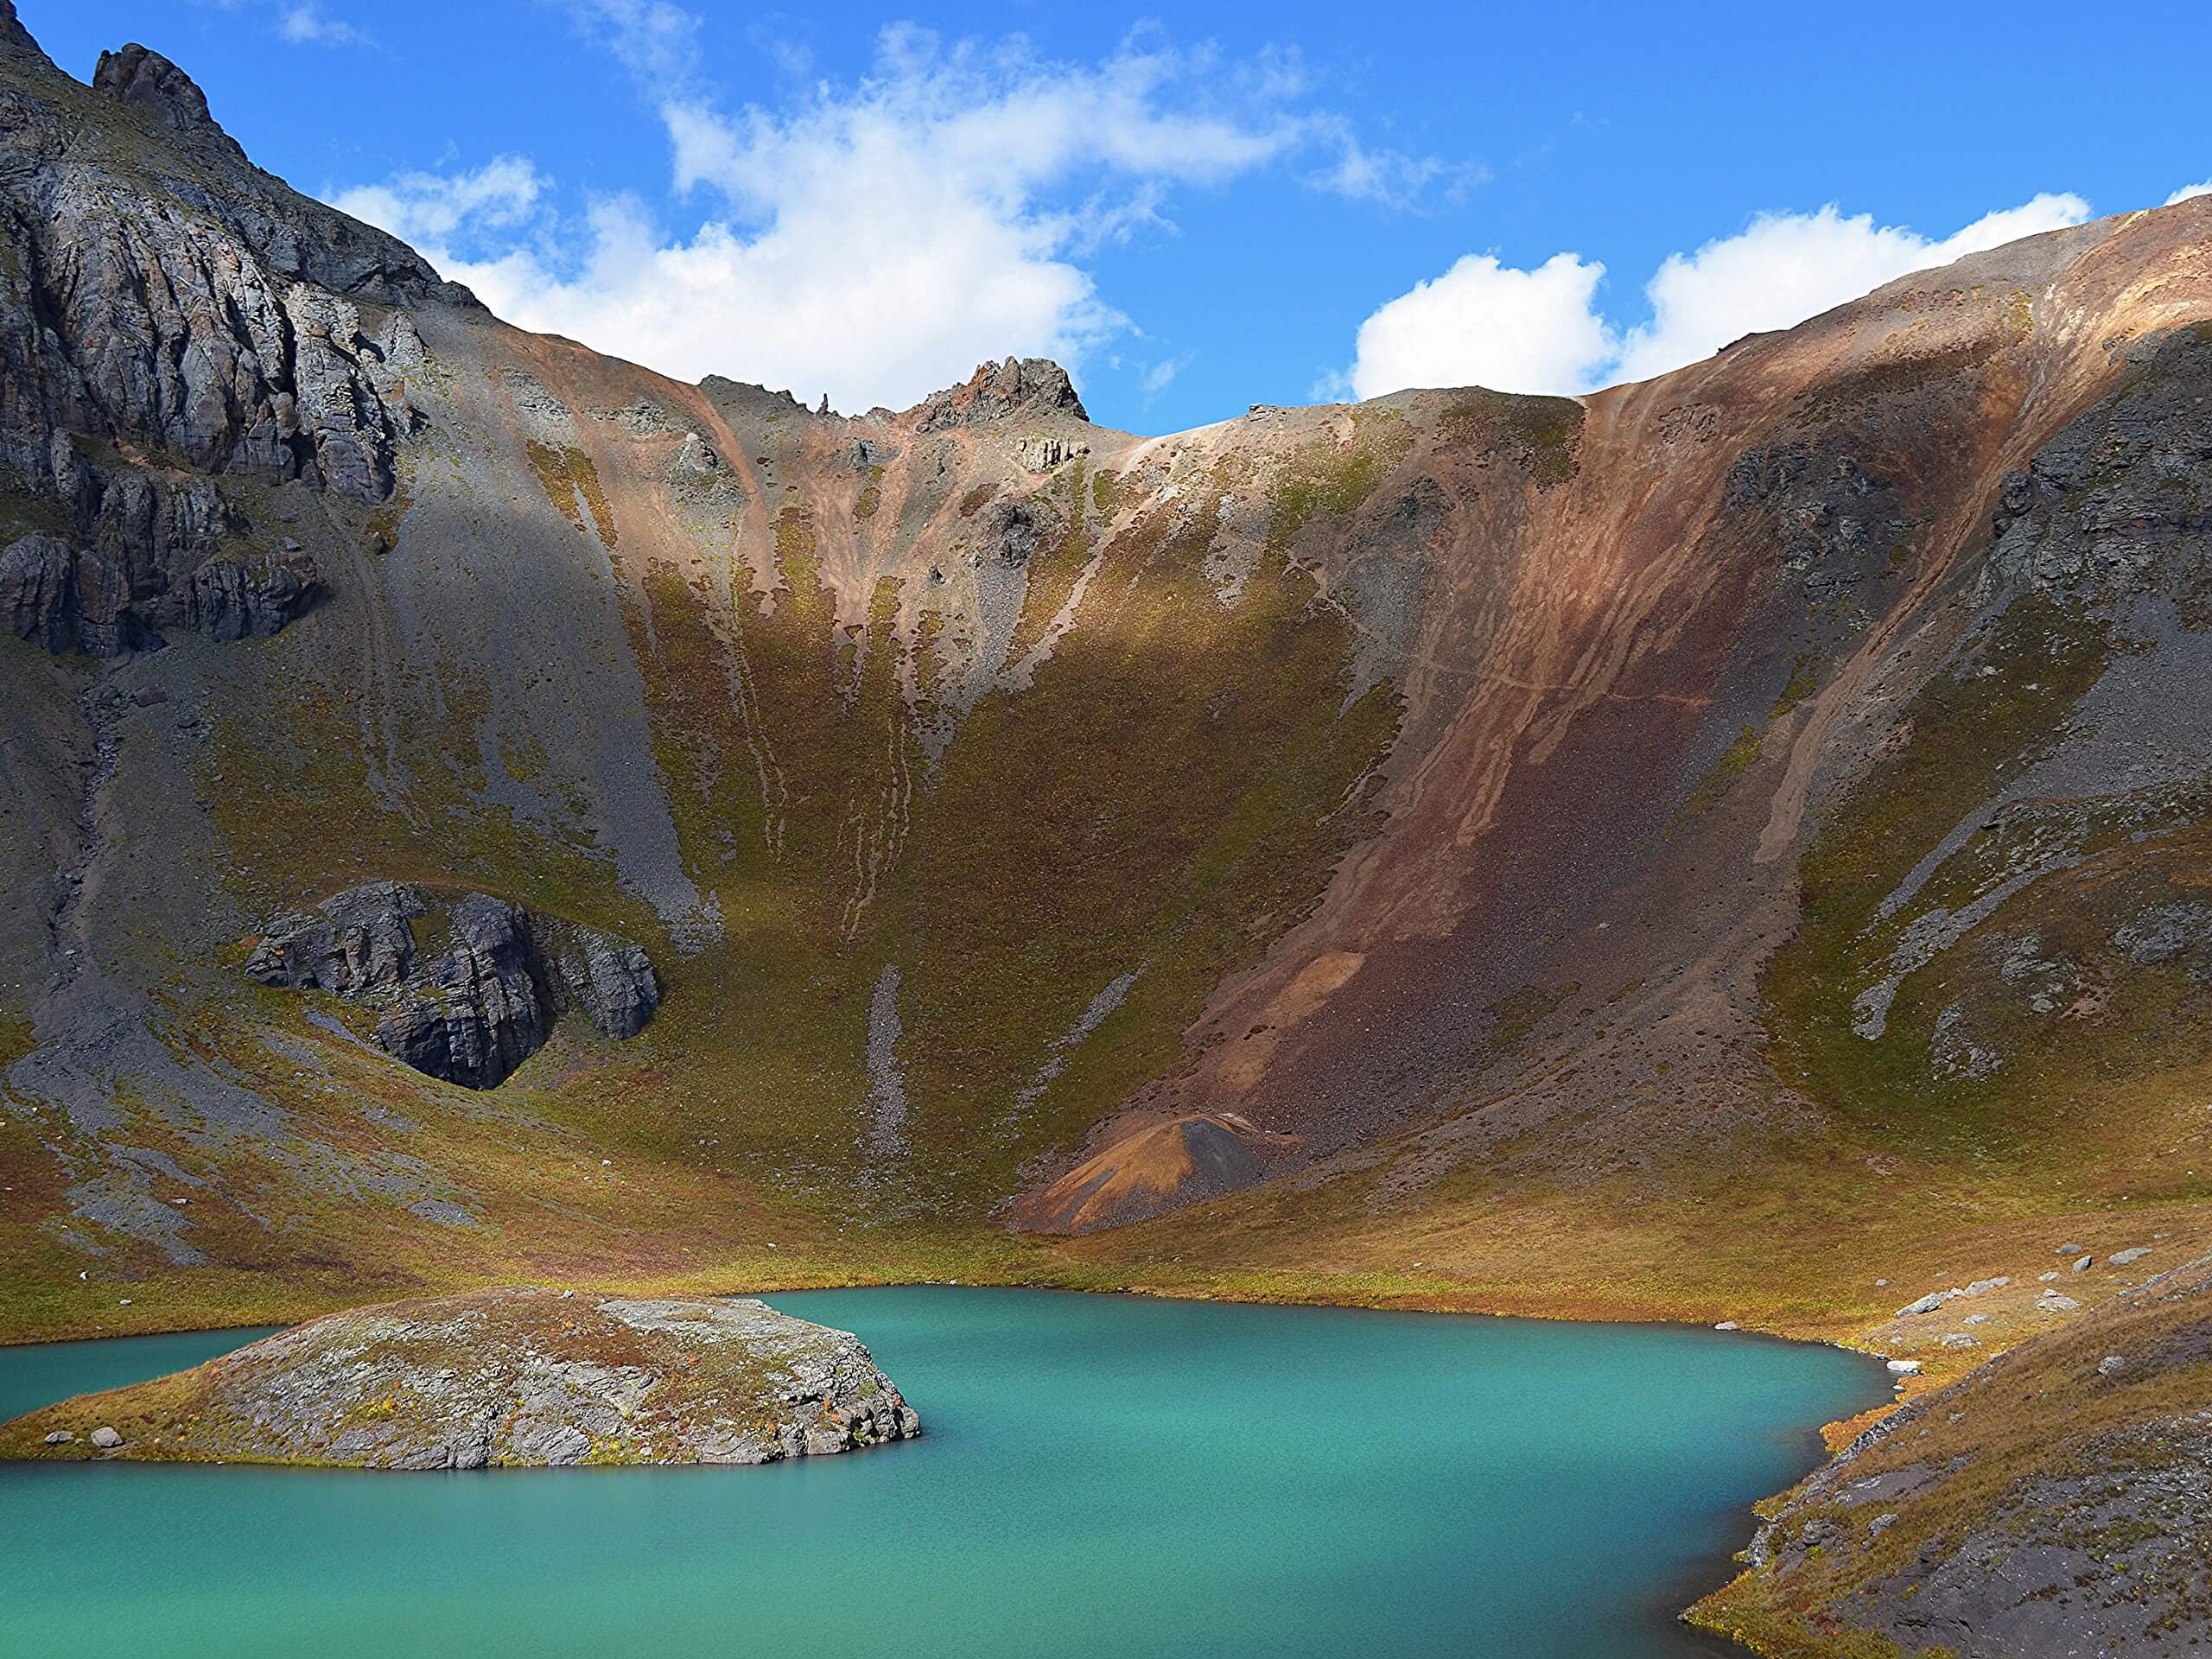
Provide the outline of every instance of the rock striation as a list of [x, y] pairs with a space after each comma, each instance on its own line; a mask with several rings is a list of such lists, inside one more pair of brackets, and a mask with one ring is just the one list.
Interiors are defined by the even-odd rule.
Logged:
[[378, 1011], [372, 1037], [379, 1047], [420, 1071], [474, 1089], [493, 1088], [541, 1046], [563, 1013], [576, 1009], [606, 1038], [625, 1039], [641, 1030], [660, 1001], [658, 982], [644, 950], [620, 937], [473, 892], [446, 901], [410, 885], [389, 880], [366, 883], [331, 896], [312, 909], [272, 918], [251, 949], [245, 971], [265, 984], [321, 990]]
[[327, 1315], [180, 1374], [59, 1403], [0, 1427], [0, 1456], [251, 1462], [419, 1471], [594, 1465], [758, 1464], [918, 1437], [920, 1420], [855, 1336], [794, 1318], [751, 1299], [633, 1297], [522, 1287], [376, 1305]]
[[225, 479], [262, 486], [296, 480], [359, 506], [385, 502], [397, 487], [397, 446], [420, 425], [405, 381], [422, 363], [422, 344], [403, 306], [431, 299], [473, 305], [403, 244], [293, 192], [250, 164], [182, 69], [136, 43], [103, 55], [89, 88], [60, 73], [0, 4], [0, 216], [12, 253], [0, 270], [0, 601], [11, 632], [54, 650], [109, 656], [161, 644], [162, 628], [198, 629], [227, 639], [272, 632], [308, 607], [321, 582], [313, 557], [258, 528]]

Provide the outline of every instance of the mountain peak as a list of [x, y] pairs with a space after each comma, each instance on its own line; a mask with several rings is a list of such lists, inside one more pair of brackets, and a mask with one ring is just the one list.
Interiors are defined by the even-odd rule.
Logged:
[[20, 21], [11, 0], [0, 0], [0, 55], [30, 55], [45, 61], [45, 54], [28, 29]]
[[982, 363], [965, 384], [934, 393], [920, 405], [919, 429], [925, 431], [987, 424], [1018, 412], [1064, 415], [1087, 424], [1090, 417], [1065, 370], [1049, 359], [1007, 357], [1001, 363]]
[[95, 93], [146, 111], [183, 137], [210, 137], [243, 156], [236, 143], [213, 117], [204, 92], [186, 72], [162, 54], [136, 42], [100, 54], [91, 85]]

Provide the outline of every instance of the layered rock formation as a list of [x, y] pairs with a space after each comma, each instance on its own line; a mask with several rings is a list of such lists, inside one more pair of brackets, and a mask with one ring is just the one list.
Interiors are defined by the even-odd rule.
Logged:
[[269, 488], [295, 479], [365, 508], [385, 501], [397, 487], [398, 445], [416, 423], [405, 389], [422, 348], [403, 306], [429, 299], [470, 303], [403, 245], [289, 191], [251, 166], [181, 69], [136, 44], [102, 57], [88, 89], [58, 74], [10, 11], [0, 24], [0, 211], [11, 250], [0, 279], [0, 606], [19, 638], [102, 657], [159, 644], [163, 628], [201, 629], [224, 638], [272, 632], [310, 603], [321, 582], [315, 558], [281, 529]]
[[845, 1451], [918, 1436], [920, 1419], [854, 1336], [783, 1314], [754, 1300], [633, 1298], [526, 1287], [376, 1305], [323, 1317], [188, 1370], [125, 1389], [73, 1398], [0, 1426], [0, 1456], [270, 1463], [416, 1471], [601, 1465], [753, 1464]]
[[246, 963], [246, 972], [264, 983], [317, 989], [376, 1009], [375, 1043], [419, 1071], [475, 1089], [493, 1088], [543, 1044], [561, 1014], [579, 1009], [603, 1037], [626, 1039], [641, 1030], [660, 1001], [658, 982], [644, 950], [626, 939], [475, 893], [435, 902], [415, 886], [381, 880], [340, 892], [310, 911], [287, 913], [266, 924]]

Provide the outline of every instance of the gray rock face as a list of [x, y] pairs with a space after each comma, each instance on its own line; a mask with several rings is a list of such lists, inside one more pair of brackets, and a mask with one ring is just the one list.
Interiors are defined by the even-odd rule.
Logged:
[[[360, 1307], [315, 1320], [188, 1372], [145, 1408], [152, 1419], [124, 1441], [111, 1427], [94, 1432], [92, 1444], [137, 1459], [270, 1462], [409, 1470], [617, 1464], [752, 1464], [845, 1451], [918, 1436], [920, 1420], [856, 1338], [741, 1299], [646, 1299], [528, 1287]], [[53, 1436], [85, 1413], [81, 1402], [65, 1402], [0, 1428], [0, 1453], [83, 1457], [83, 1446]], [[102, 1409], [119, 1413], [136, 1404], [130, 1392], [100, 1397]]]
[[2142, 588], [2164, 570], [2188, 591], [2212, 554], [2212, 499], [2207, 499], [2204, 480], [2212, 472], [2212, 410], [2203, 393], [2212, 380], [2212, 330], [2194, 327], [2176, 331], [2136, 365], [2128, 382], [2039, 449], [2026, 470], [2007, 475], [1993, 524], [1993, 545], [1975, 596], [1983, 601], [2002, 591], [2033, 588], [2071, 600], [2115, 596]]
[[445, 903], [404, 883], [380, 880], [341, 892], [312, 910], [289, 913], [269, 923], [247, 962], [247, 973], [265, 983], [318, 989], [379, 1009], [374, 1036], [378, 1046], [420, 1071], [473, 1088], [494, 1087], [543, 1044], [556, 1019], [572, 1007], [582, 1013], [602, 1035], [619, 1039], [636, 1035], [658, 1006], [660, 991], [643, 949], [626, 939], [560, 918], [541, 916], [488, 895], [470, 893]]
[[140, 574], [138, 555], [150, 543], [122, 543], [123, 563], [50, 534], [33, 533], [0, 548], [0, 613], [11, 633], [56, 652], [76, 652], [104, 658], [162, 643], [161, 626], [181, 626], [228, 640], [270, 635], [312, 606], [323, 588], [314, 559], [302, 552], [210, 558], [175, 577], [158, 560]]
[[224, 139], [238, 149], [213, 118], [202, 92], [182, 71], [164, 57], [134, 42], [112, 52], [101, 53], [92, 84], [93, 92], [146, 111], [179, 134]]
[[405, 373], [422, 359], [420, 340], [404, 311], [362, 311], [409, 303], [474, 304], [398, 242], [294, 193], [251, 165], [213, 118], [200, 89], [174, 63], [136, 44], [104, 55], [89, 89], [56, 71], [5, 6], [0, 16], [0, 504], [41, 529], [37, 540], [18, 535], [0, 569], [0, 606], [19, 638], [103, 656], [157, 644], [163, 626], [201, 628], [226, 639], [273, 632], [306, 607], [319, 583], [314, 563], [296, 549], [272, 551], [215, 480], [230, 474], [269, 483], [299, 478], [354, 503], [376, 504], [394, 493], [397, 446], [419, 420], [405, 395]]
[[1891, 487], [1870, 474], [1855, 458], [1803, 441], [1745, 451], [1732, 466], [1726, 482], [1725, 503], [1732, 512], [1764, 514], [1770, 523], [1783, 569], [1802, 581], [1809, 595], [1818, 599], [1885, 574], [1906, 529], [1905, 516]]

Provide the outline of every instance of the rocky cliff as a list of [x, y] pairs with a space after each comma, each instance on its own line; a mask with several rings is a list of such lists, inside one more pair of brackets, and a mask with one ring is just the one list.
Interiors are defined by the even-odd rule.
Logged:
[[495, 1086], [541, 1046], [559, 1015], [577, 1008], [602, 1037], [626, 1039], [642, 1029], [659, 1001], [658, 987], [645, 954], [633, 943], [588, 927], [531, 913], [499, 899], [474, 893], [435, 905], [417, 887], [382, 880], [334, 894], [311, 911], [290, 912], [267, 923], [245, 965], [247, 974], [266, 984], [313, 988], [374, 1009], [376, 1046], [425, 1074], [478, 1089]]
[[271, 1463], [413, 1471], [613, 1464], [753, 1464], [846, 1451], [918, 1435], [920, 1421], [854, 1336], [782, 1314], [755, 1300], [641, 1299], [525, 1287], [361, 1307], [327, 1316], [185, 1371], [124, 1389], [77, 1397], [0, 1426], [0, 1457]]
[[0, 267], [0, 601], [17, 637], [103, 657], [159, 643], [163, 628], [201, 629], [224, 639], [273, 632], [311, 602], [320, 586], [315, 562], [283, 529], [281, 486], [294, 480], [365, 508], [392, 494], [394, 445], [414, 422], [405, 378], [421, 366], [420, 346], [401, 307], [432, 297], [469, 303], [397, 242], [294, 194], [251, 166], [182, 70], [139, 45], [103, 55], [87, 89], [58, 73], [10, 12], [0, 41], [0, 212], [9, 252]]

